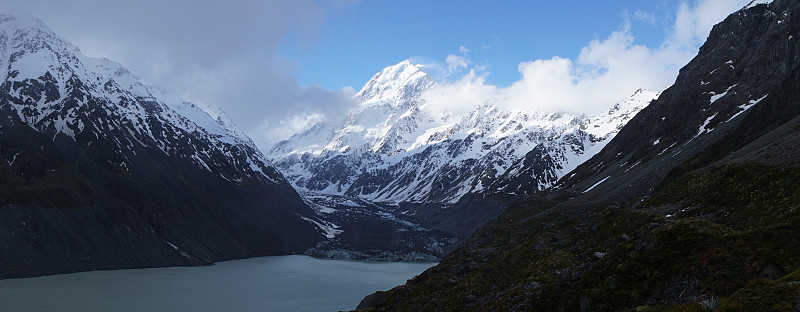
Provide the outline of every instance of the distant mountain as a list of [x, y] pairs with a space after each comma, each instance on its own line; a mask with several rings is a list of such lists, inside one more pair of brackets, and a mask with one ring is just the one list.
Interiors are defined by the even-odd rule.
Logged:
[[715, 26], [696, 57], [680, 71], [675, 83], [633, 118], [601, 151], [557, 182], [553, 188], [532, 196], [521, 197], [496, 219], [477, 231], [462, 247], [445, 257], [438, 265], [399, 287], [367, 297], [358, 308], [378, 311], [798, 311], [800, 288], [800, 208], [800, 83], [800, 2], [792, 0], [754, 1]]
[[[437, 85], [418, 65], [404, 61], [377, 74], [355, 95], [359, 106], [348, 114], [344, 120], [319, 123], [308, 130], [278, 144], [267, 154], [300, 192], [306, 194], [343, 196], [383, 204], [415, 203], [420, 204], [434, 203], [453, 204], [468, 193], [478, 193], [490, 188], [500, 191], [526, 193], [546, 189], [565, 174], [600, 150], [630, 118], [657, 96], [656, 92], [640, 90], [630, 99], [609, 107], [608, 111], [596, 116], [565, 113], [531, 113], [504, 110], [498, 101], [484, 103], [464, 116], [447, 113], [435, 113], [424, 107], [435, 103], [425, 103], [421, 94]], [[521, 175], [533, 177], [537, 182], [524, 185], [511, 181]], [[537, 153], [544, 153], [546, 157], [532, 158]]]
[[220, 260], [272, 254], [300, 253], [323, 238], [323, 223], [245, 135], [218, 109], [200, 107], [154, 87], [148, 87], [121, 65], [107, 59], [87, 57], [34, 17], [0, 15], [0, 159], [0, 266], [0, 278], [28, 276], [89, 270], [156, 266], [205, 264]]
[[596, 116], [559, 112], [543, 113], [504, 110], [500, 100], [488, 101], [464, 115], [428, 109], [423, 94], [437, 85], [421, 67], [407, 60], [378, 72], [355, 96], [358, 106], [341, 120], [323, 122], [276, 145], [266, 154], [326, 221], [339, 227], [340, 235], [320, 243], [306, 254], [320, 257], [379, 260], [436, 260], [460, 244], [477, 228], [504, 210], [507, 200], [481, 200], [486, 193], [531, 194], [546, 189], [578, 165], [595, 154], [640, 110], [659, 94], [655, 91], [639, 90], [629, 99], [613, 105], [605, 112]]

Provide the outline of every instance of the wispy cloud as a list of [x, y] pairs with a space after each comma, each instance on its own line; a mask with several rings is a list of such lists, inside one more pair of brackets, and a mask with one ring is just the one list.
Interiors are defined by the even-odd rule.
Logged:
[[469, 60], [465, 57], [463, 56], [449, 55], [446, 58], [447, 67], [449, 72], [456, 72], [467, 68], [469, 64]]
[[447, 65], [447, 70], [444, 74], [445, 77], [449, 77], [455, 74], [462, 74], [470, 66], [472, 62], [468, 57], [470, 50], [464, 46], [459, 46], [458, 51], [459, 55], [450, 54], [446, 57], [445, 61]]
[[634, 18], [637, 20], [641, 21], [654, 25], [657, 23], [657, 19], [655, 14], [654, 13], [646, 12], [640, 9], [639, 9], [634, 12]]

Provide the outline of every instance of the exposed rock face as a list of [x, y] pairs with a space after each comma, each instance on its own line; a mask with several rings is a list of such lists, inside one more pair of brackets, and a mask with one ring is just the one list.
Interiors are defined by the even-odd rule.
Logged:
[[208, 264], [220, 260], [275, 254], [300, 253], [324, 237], [310, 221], [317, 217], [275, 168], [271, 166], [250, 140], [242, 135], [217, 112], [209, 113], [199, 107], [142, 84], [122, 66], [109, 60], [86, 57], [34, 17], [0, 15], [0, 197], [0, 278], [19, 277], [90, 270], [155, 266]]

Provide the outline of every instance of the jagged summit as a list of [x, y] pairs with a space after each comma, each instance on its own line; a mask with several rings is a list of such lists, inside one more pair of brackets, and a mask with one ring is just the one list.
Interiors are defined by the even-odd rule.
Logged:
[[[27, 14], [0, 14], [0, 66], [3, 74], [11, 74], [13, 70], [15, 77], [24, 78], [37, 78], [49, 69], [47, 65], [54, 65], [68, 62], [65, 58], [79, 51], [76, 47], [64, 41], [56, 35], [54, 31], [37, 18]], [[19, 59], [27, 54], [33, 54], [42, 50], [52, 52], [51, 54], [45, 53], [36, 57]], [[16, 68], [11, 68], [12, 63], [16, 63]]]
[[356, 98], [360, 100], [362, 105], [368, 106], [381, 105], [391, 105], [399, 103], [405, 98], [411, 98], [415, 97], [428, 88], [435, 84], [430, 78], [428, 74], [423, 71], [421, 65], [415, 64], [409, 60], [405, 60], [397, 64], [386, 68], [372, 77], [356, 95]]
[[26, 13], [16, 13], [12, 14], [4, 13], [0, 13], [0, 28], [7, 30], [11, 29], [17, 31], [29, 30], [34, 30], [40, 33], [47, 35], [48, 38], [56, 38], [57, 36], [53, 30], [45, 24], [36, 16]]
[[774, 0], [752, 0], [749, 4], [745, 6], [742, 10], [745, 10], [756, 6], [761, 4], [765, 4], [769, 5], [769, 4], [773, 3]]

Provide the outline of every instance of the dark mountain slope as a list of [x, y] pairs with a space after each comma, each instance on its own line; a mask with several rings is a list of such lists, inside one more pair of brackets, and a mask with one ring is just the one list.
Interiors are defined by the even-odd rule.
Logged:
[[[707, 41], [701, 48], [698, 56], [682, 69], [674, 85], [633, 118], [603, 152], [580, 166], [574, 171], [575, 175], [561, 182], [562, 188], [581, 193], [602, 178], [614, 177], [597, 186], [600, 196], [597, 200], [618, 200], [643, 196], [650, 192], [670, 173], [670, 179], [689, 170], [697, 169], [714, 160], [714, 155], [724, 156], [797, 115], [791, 103], [780, 103], [780, 111], [751, 114], [746, 108], [765, 110], [768, 105], [751, 105], [768, 99], [775, 89], [792, 83], [790, 76], [800, 63], [800, 46], [797, 41], [800, 25], [795, 11], [787, 6], [792, 4], [779, 2], [770, 5], [760, 5], [733, 14], [713, 29]], [[739, 126], [743, 119], [755, 120]], [[728, 132], [739, 127], [738, 134]], [[726, 141], [732, 144], [721, 149]]]
[[464, 246], [446, 257], [440, 264], [394, 290], [375, 294], [365, 299], [360, 307], [380, 311], [795, 311], [800, 303], [800, 192], [800, 155], [796, 144], [800, 135], [800, 96], [797, 92], [800, 79], [800, 41], [800, 2], [778, 0], [734, 13], [714, 29], [697, 57], [681, 71], [674, 85], [630, 122], [601, 152], [568, 176], [547, 194], [521, 199], [505, 213], [477, 231]]
[[85, 57], [75, 47], [61, 40], [36, 18], [0, 15], [0, 64], [3, 68], [0, 86], [0, 278], [22, 277], [90, 270], [177, 265], [201, 265], [223, 260], [265, 255], [301, 253], [324, 237], [311, 221], [317, 217], [277, 170], [272, 168], [250, 140], [235, 133], [193, 104], [159, 99], [160, 94], [139, 83], [137, 78], [119, 65], [108, 60]]

